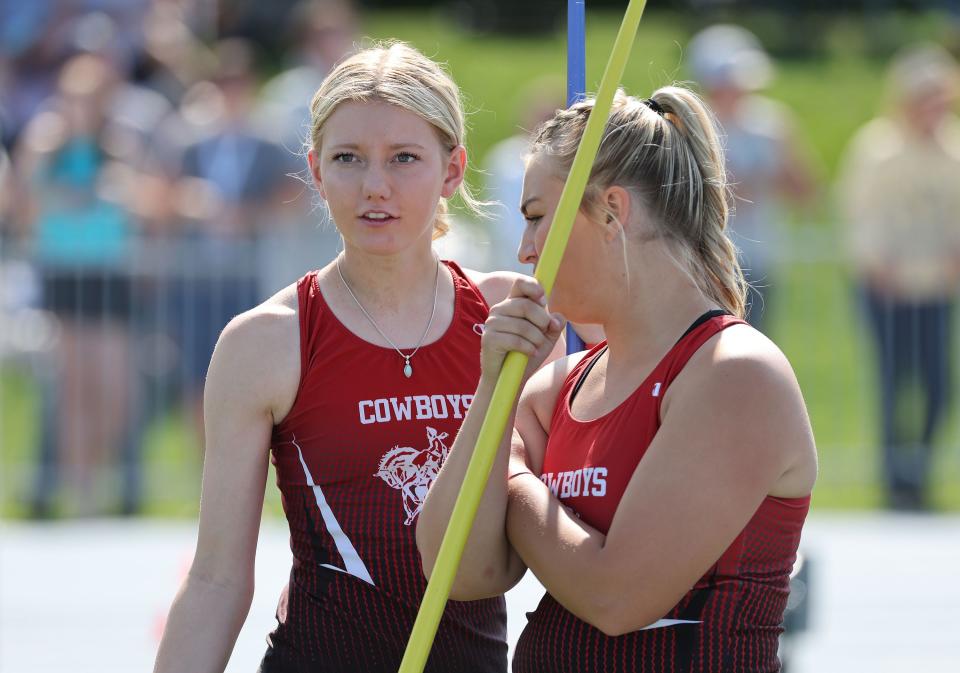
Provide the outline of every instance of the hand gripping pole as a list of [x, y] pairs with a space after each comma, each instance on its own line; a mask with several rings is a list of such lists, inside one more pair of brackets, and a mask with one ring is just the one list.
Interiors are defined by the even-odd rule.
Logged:
[[[437, 558], [398, 673], [422, 673], [428, 657], [475, 516], [529, 358], [516, 351], [507, 355], [502, 368], [458, 497], [440, 547]], [[561, 196], [535, 275], [549, 297], [596, 156], [617, 87], [622, 77], [645, 5], [647, 0], [630, 0], [599, 87], [593, 111], [590, 115]]]

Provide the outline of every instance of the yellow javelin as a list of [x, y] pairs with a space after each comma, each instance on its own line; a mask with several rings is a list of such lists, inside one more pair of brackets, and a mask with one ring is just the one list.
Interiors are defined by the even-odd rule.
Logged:
[[[443, 540], [398, 673], [422, 673], [425, 665], [471, 528], [529, 358], [520, 352], [510, 352], [505, 359], [484, 420]], [[645, 5], [647, 0], [630, 0], [599, 87], [593, 110], [590, 115], [558, 204], [557, 210], [536, 269], [535, 276], [549, 297], [596, 156], [617, 87], [622, 77]]]

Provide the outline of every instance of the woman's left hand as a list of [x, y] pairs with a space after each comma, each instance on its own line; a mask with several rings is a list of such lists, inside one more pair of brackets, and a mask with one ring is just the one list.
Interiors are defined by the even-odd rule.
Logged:
[[529, 358], [524, 380], [540, 367], [551, 352], [565, 325], [562, 315], [549, 313], [546, 307], [546, 297], [542, 287], [534, 278], [522, 277], [516, 280], [507, 298], [492, 308], [484, 327], [481, 350], [482, 373], [484, 377], [497, 377], [508, 352], [517, 351], [526, 354]]

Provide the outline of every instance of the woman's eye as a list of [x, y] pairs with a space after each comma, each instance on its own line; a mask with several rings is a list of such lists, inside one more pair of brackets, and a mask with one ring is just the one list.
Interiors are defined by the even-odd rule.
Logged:
[[356, 160], [356, 156], [354, 154], [347, 152], [342, 152], [334, 155], [333, 160], [334, 162], [343, 163], [352, 163]]
[[529, 226], [536, 226], [541, 220], [543, 216], [534, 216], [528, 215], [524, 217]]
[[403, 164], [412, 163], [420, 158], [416, 155], [408, 152], [400, 152], [396, 157], [396, 161]]

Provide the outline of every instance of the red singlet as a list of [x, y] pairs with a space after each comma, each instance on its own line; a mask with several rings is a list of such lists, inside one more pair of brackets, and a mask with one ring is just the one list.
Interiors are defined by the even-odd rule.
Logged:
[[[414, 536], [416, 520], [426, 492], [436, 476], [472, 400], [480, 373], [480, 331], [489, 311], [481, 292], [455, 263], [445, 262], [455, 282], [455, 309], [451, 325], [438, 341], [422, 346], [411, 360], [412, 378], [403, 376], [404, 361], [394, 349], [376, 346], [355, 336], [333, 315], [320, 292], [314, 271], [298, 283], [302, 380], [292, 410], [273, 432], [272, 458], [291, 535], [293, 569], [277, 611], [278, 624], [261, 668], [265, 672], [282, 671], [396, 673], [426, 585]], [[502, 672], [506, 670], [506, 618], [503, 598], [447, 604], [426, 669], [433, 672]]]
[[[778, 639], [789, 590], [789, 580], [810, 498], [791, 499], [767, 497], [747, 525], [713, 567], [664, 618], [694, 622], [639, 631], [611, 638], [576, 617], [546, 594], [520, 637], [513, 662], [514, 673], [576, 672], [581, 673], [759, 673], [779, 670]], [[744, 322], [727, 315], [710, 318], [684, 335], [629, 398], [603, 417], [583, 423], [570, 416], [570, 394], [585, 368], [601, 354], [604, 343], [590, 351], [565, 380], [553, 415], [541, 478], [566, 506], [572, 507], [586, 522], [606, 534], [626, 486], [660, 426], [660, 407], [664, 393], [691, 357], [708, 339], [727, 327]]]

